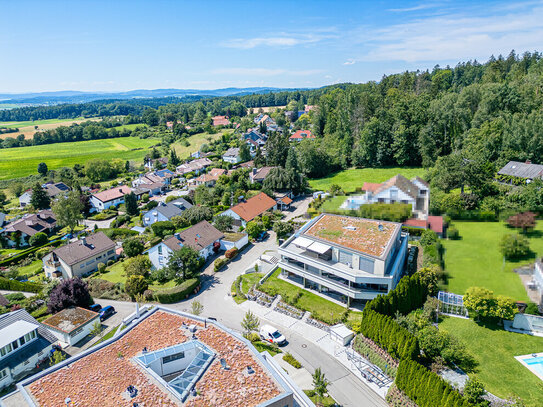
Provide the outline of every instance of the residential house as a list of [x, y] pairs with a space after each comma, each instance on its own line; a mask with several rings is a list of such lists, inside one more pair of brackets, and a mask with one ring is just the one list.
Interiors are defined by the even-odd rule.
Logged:
[[99, 263], [107, 264], [107, 261], [116, 259], [115, 250], [115, 243], [102, 232], [98, 232], [66, 245], [58, 247], [42, 259], [44, 269], [46, 277], [51, 278], [59, 278], [66, 279], [85, 276], [97, 270]]
[[175, 177], [175, 173], [167, 169], [158, 170], [144, 174], [140, 174], [140, 175], [136, 180], [132, 181], [132, 186], [139, 189], [144, 190], [148, 190], [148, 194], [151, 196], [159, 195], [161, 193], [171, 184], [171, 180]]
[[228, 116], [215, 116], [213, 117], [212, 118], [212, 125], [215, 126], [226, 126], [230, 124]]
[[430, 194], [429, 184], [418, 176], [410, 180], [401, 175], [397, 175], [383, 183], [364, 183], [363, 188], [365, 195], [348, 197], [341, 206], [342, 209], [356, 210], [362, 205], [366, 204], [381, 203], [401, 203], [411, 205], [413, 213], [417, 219], [425, 219], [428, 217]]
[[57, 339], [64, 344], [71, 346], [76, 344], [89, 335], [96, 323], [100, 323], [99, 313], [79, 307], [71, 307], [62, 310], [42, 322]]
[[531, 280], [528, 284], [528, 289], [535, 292], [535, 296], [537, 299], [536, 304], [543, 310], [543, 260], [539, 257], [534, 264], [534, 268], [533, 275]]
[[217, 168], [213, 168], [207, 173], [202, 174], [198, 177], [188, 181], [192, 181], [196, 185], [205, 185], [209, 187], [213, 187], [221, 175], [225, 175], [229, 172], [225, 169]]
[[[42, 187], [50, 198], [52, 200], [58, 199], [58, 197], [67, 195], [71, 189], [65, 184], [61, 182], [54, 183], [50, 182], [42, 185]], [[19, 203], [22, 208], [30, 204], [31, 199], [32, 195], [32, 191], [31, 189], [24, 192], [19, 198]]]
[[0, 390], [21, 380], [33, 372], [40, 363], [49, 357], [54, 345], [57, 341], [55, 336], [53, 336], [49, 330], [37, 321], [25, 309], [21, 309], [0, 315]]
[[196, 159], [184, 164], [179, 165], [176, 169], [176, 172], [181, 175], [184, 175], [190, 173], [194, 173], [197, 175], [204, 170], [213, 163], [210, 159], [205, 157], [205, 158]]
[[297, 141], [297, 142], [301, 141], [305, 139], [315, 139], [315, 136], [308, 130], [297, 130], [294, 134], [289, 137], [289, 141]]
[[411, 228], [428, 229], [433, 231], [440, 237], [445, 237], [446, 230], [443, 216], [432, 216], [428, 215], [426, 219], [407, 219], [402, 225]]
[[278, 167], [269, 166], [265, 166], [258, 169], [254, 168], [253, 168], [249, 175], [251, 183], [258, 183], [262, 184], [266, 178], [269, 174], [271, 170]]
[[163, 221], [167, 221], [171, 220], [175, 216], [180, 216], [187, 209], [191, 208], [193, 206], [183, 198], [179, 198], [175, 200], [167, 203], [163, 202], [159, 202], [158, 206], [142, 214], [142, 222], [145, 227], [149, 226], [156, 222]]
[[281, 276], [305, 289], [312, 290], [319, 294], [341, 302], [349, 306], [371, 300], [381, 294], [385, 294], [394, 288], [404, 273], [407, 254], [408, 234], [402, 233], [401, 224], [339, 215], [323, 214], [310, 221], [279, 247], [281, 259], [278, 265], [283, 271]]
[[264, 146], [268, 138], [267, 135], [261, 133], [257, 130], [256, 129], [252, 129], [247, 132], [247, 133], [243, 134], [243, 139], [247, 141], [251, 140], [252, 141], [258, 144], [260, 147]]
[[510, 161], [502, 168], [498, 172], [498, 179], [508, 183], [512, 183], [514, 178], [524, 179], [526, 183], [529, 183], [535, 179], [543, 179], [543, 165], [537, 164], [532, 164], [530, 160], [525, 161], [527, 162]]
[[234, 147], [232, 147], [227, 150], [222, 156], [223, 161], [233, 164], [235, 164], [241, 161], [240, 152], [240, 148]]
[[208, 222], [204, 220], [193, 226], [180, 232], [147, 250], [151, 262], [155, 269], [160, 269], [167, 265], [169, 257], [176, 251], [185, 245], [194, 249], [205, 259], [220, 249], [220, 241], [224, 236], [222, 232], [217, 229]]
[[261, 191], [259, 194], [226, 210], [222, 215], [231, 216], [234, 220], [234, 225], [245, 227], [247, 223], [254, 219], [255, 217], [260, 216], [266, 212], [277, 209], [277, 202], [272, 198]]
[[25, 214], [22, 218], [13, 221], [0, 230], [0, 234], [7, 240], [8, 247], [27, 246], [29, 243], [29, 239], [36, 234], [42, 232], [50, 235], [55, 230], [57, 223], [54, 213], [50, 210], [42, 210], [34, 214]]
[[290, 205], [291, 205], [293, 201], [292, 196], [292, 192], [282, 192], [280, 193], [276, 193], [275, 192], [274, 197], [277, 203], [277, 208], [282, 211], [290, 209]]
[[169, 157], [160, 157], [162, 158], [152, 159], [148, 159], [144, 160], [144, 166], [147, 170], [151, 170], [164, 168], [168, 164], [169, 160]]
[[157, 304], [130, 321], [127, 329], [119, 330], [116, 336], [54, 366], [47, 371], [19, 383], [16, 407], [53, 406], [139, 406], [143, 407], [168, 406], [219, 406], [316, 407], [313, 403], [267, 352], [260, 353], [251, 343], [240, 334], [225, 327], [218, 322], [161, 306]]
[[91, 211], [95, 211], [100, 212], [111, 207], [115, 207], [119, 205], [124, 203], [124, 199], [125, 195], [129, 194], [133, 191], [127, 186], [118, 186], [113, 188], [93, 194], [92, 194], [90, 198], [90, 202], [93, 207]]

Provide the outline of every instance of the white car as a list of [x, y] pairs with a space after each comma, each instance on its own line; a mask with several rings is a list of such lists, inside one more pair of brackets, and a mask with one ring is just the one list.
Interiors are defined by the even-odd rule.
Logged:
[[279, 345], [283, 345], [287, 342], [285, 337], [275, 328], [269, 325], [261, 326], [259, 334], [262, 340]]

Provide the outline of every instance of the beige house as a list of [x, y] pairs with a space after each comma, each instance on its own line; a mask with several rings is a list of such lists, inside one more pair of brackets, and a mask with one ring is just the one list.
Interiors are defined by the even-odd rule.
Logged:
[[99, 232], [92, 235], [58, 248], [44, 257], [42, 260], [46, 276], [50, 278], [61, 278], [65, 279], [84, 276], [97, 270], [99, 263], [107, 264], [108, 261], [115, 259], [115, 243], [102, 232]]

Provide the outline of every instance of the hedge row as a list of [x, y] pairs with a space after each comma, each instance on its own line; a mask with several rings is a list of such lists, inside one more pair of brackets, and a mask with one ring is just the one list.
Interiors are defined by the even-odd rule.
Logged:
[[390, 354], [394, 359], [403, 359], [407, 358], [414, 359], [420, 354], [417, 338], [406, 329], [397, 324], [390, 316], [380, 314], [372, 310], [365, 309], [361, 324], [361, 333], [366, 337], [370, 339]]
[[471, 405], [464, 397], [436, 373], [432, 372], [413, 360], [401, 360], [398, 368], [395, 382], [397, 387], [402, 391], [414, 402], [420, 407], [433, 407], [437, 406], [444, 407], [470, 407]]
[[37, 293], [41, 291], [43, 287], [41, 284], [28, 282], [22, 282], [15, 280], [8, 279], [0, 276], [0, 290], [20, 291]]
[[56, 241], [49, 242], [44, 245], [30, 248], [21, 252], [16, 255], [2, 261], [0, 261], [0, 267], [4, 266], [8, 266], [14, 263], [16, 263], [24, 259], [38, 250], [46, 247], [53, 246], [58, 247], [64, 242], [61, 240], [54, 240]]
[[374, 311], [384, 315], [393, 316], [399, 311], [403, 316], [418, 308], [422, 307], [428, 296], [428, 288], [421, 279], [419, 274], [416, 273], [411, 276], [404, 276], [400, 281], [394, 290], [385, 295], [380, 295], [368, 303], [364, 309], [364, 313], [367, 311]]
[[177, 302], [181, 301], [185, 299], [199, 286], [200, 282], [198, 278], [193, 278], [185, 281], [181, 284], [177, 286], [170, 289], [155, 292], [154, 294], [156, 301], [164, 304], [168, 304]]

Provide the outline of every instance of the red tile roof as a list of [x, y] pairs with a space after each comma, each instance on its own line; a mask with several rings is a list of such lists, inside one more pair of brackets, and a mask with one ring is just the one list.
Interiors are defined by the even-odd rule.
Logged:
[[213, 126], [226, 125], [230, 124], [229, 123], [229, 120], [227, 116], [215, 116], [212, 118], [213, 122]]
[[414, 219], [407, 219], [403, 224], [404, 226], [420, 228], [424, 228], [424, 229], [428, 228], [428, 221], [424, 220]]
[[125, 195], [130, 193], [132, 189], [130, 189], [127, 185], [115, 187], [92, 195], [98, 199], [102, 202], [106, 202], [117, 199], [121, 198]]
[[277, 204], [275, 200], [271, 198], [267, 195], [262, 192], [257, 195], [251, 198], [245, 202], [243, 202], [231, 208], [232, 211], [238, 215], [247, 222], [252, 220], [256, 217], [273, 208]]
[[300, 139], [298, 140], [307, 139], [313, 139], [316, 137], [312, 135], [311, 131], [307, 130], [298, 130], [288, 139], [293, 140], [295, 140]]
[[[250, 407], [258, 405], [275, 397], [281, 393], [278, 385], [259, 363], [245, 344], [228, 333], [210, 324], [205, 329], [200, 322], [165, 311], [158, 311], [145, 319], [124, 335], [112, 343], [71, 363], [67, 366], [46, 375], [27, 385], [26, 389], [39, 406], [57, 407], [65, 405], [64, 401], [68, 396], [76, 406], [131, 406], [133, 402], [146, 407], [162, 406], [173, 407], [180, 405], [179, 401], [131, 359], [140, 354], [145, 346], [150, 352], [185, 342], [190, 339], [181, 328], [182, 323], [199, 325], [196, 338], [218, 354], [195, 386], [198, 396], [188, 398], [183, 405], [192, 407], [207, 406], [237, 406]], [[130, 384], [138, 389], [138, 395], [129, 401], [122, 396]], [[249, 376], [242, 374], [247, 366], [251, 366], [256, 372]], [[221, 369], [220, 358], [225, 358], [229, 370]]]
[[403, 224], [405, 226], [419, 228], [430, 229], [439, 234], [443, 234], [444, 221], [442, 216], [428, 216], [428, 220], [410, 219], [406, 220]]
[[382, 184], [380, 183], [374, 183], [364, 182], [363, 187], [362, 189], [367, 192], [374, 192], [381, 187]]

